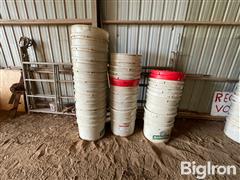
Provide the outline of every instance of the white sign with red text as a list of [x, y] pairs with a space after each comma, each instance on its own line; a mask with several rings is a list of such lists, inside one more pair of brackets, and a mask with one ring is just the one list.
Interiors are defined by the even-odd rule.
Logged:
[[229, 112], [231, 104], [231, 101], [232, 95], [235, 93], [231, 92], [226, 92], [216, 91], [214, 94], [213, 99], [211, 111], [211, 115], [214, 116], [227, 116]]

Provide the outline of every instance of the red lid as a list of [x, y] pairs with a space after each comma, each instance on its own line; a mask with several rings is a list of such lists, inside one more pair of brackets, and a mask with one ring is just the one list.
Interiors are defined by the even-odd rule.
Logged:
[[128, 80], [116, 79], [112, 77], [110, 77], [110, 81], [111, 85], [116, 86], [128, 87], [137, 86], [139, 85], [139, 79], [132, 80]]
[[149, 77], [152, 78], [161, 79], [168, 80], [172, 80], [179, 81], [183, 80], [184, 76], [184, 73], [175, 71], [161, 70], [151, 70], [150, 73]]

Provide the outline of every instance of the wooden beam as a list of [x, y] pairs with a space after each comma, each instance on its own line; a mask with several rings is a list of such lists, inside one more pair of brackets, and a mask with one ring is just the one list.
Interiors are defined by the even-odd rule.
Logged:
[[[220, 82], [224, 82], [235, 83], [239, 82], [239, 79], [229, 78], [222, 77], [218, 77], [210, 75], [202, 74], [185, 74], [185, 79], [188, 80], [198, 80], [207, 81]], [[170, 70], [170, 67], [153, 66], [142, 66], [142, 69], [150, 70], [154, 69], [165, 70], [163, 69], [167, 70]], [[144, 76], [148, 76], [149, 74], [149, 72], [142, 72], [143, 77]]]
[[209, 81], [220, 82], [224, 82], [235, 83], [239, 82], [239, 79], [233, 79], [229, 78], [217, 77], [209, 75], [193, 74], [186, 74], [186, 77], [185, 75], [186, 80], [200, 80]]
[[94, 22], [90, 19], [1, 19], [0, 21], [0, 25], [64, 25], [81, 24], [86, 24], [90, 25]]
[[[183, 110], [179, 110], [177, 116], [177, 118], [193, 119], [198, 120], [203, 120], [220, 121], [224, 121], [225, 119], [225, 117], [219, 116], [212, 116], [208, 113], [200, 113], [191, 111]], [[143, 116], [144, 110], [143, 108], [139, 108], [137, 111], [138, 115], [142, 118]]]
[[[220, 82], [225, 83], [237, 83], [240, 81], [237, 79], [225, 78], [221, 77], [209, 76], [204, 75], [206, 76], [196, 75], [198, 74], [194, 75], [188, 76], [188, 74], [186, 74], [185, 80], [189, 80], [204, 81]], [[149, 76], [149, 73], [147, 72], [142, 72], [141, 75], [144, 76]], [[145, 86], [142, 84], [140, 84], [140, 86]]]
[[230, 22], [212, 21], [213, 22], [207, 21], [184, 21], [166, 20], [103, 20], [102, 23], [106, 25], [176, 25], [193, 26], [205, 25], [210, 26], [239, 26], [240, 24], [240, 22], [239, 21], [235, 22]]
[[[205, 81], [220, 82], [235, 83], [239, 82], [239, 79], [230, 78], [218, 77], [210, 75], [200, 74], [186, 74], [185, 76], [185, 80], [192, 80]], [[23, 64], [29, 64], [46, 65], [55, 65], [53, 64], [68, 66], [72, 66], [72, 63], [60, 63], [42, 62], [23, 62]], [[148, 69], [146, 70], [157, 69], [169, 69], [168, 67], [150, 66], [142, 66], [142, 69]], [[149, 74], [149, 72], [142, 72], [143, 77], [144, 76], [148, 76]], [[66, 72], [71, 73], [72, 70], [70, 68], [69, 71], [65, 70]], [[140, 86], [148, 86], [145, 84], [140, 84]], [[62, 71], [61, 69], [60, 71]]]
[[[207, 21], [181, 21], [169, 20], [171, 21], [165, 20], [104, 20], [101, 22], [105, 25], [172, 25], [193, 26], [198, 26], [202, 25], [209, 26], [240, 26], [240, 22], [239, 21], [235, 22], [229, 22], [211, 21], [213, 22]], [[1, 19], [0, 21], [0, 25], [63, 25], [82, 24], [86, 24], [90, 25], [95, 23], [96, 25], [96, 19]], [[95, 9], [96, 3], [93, 8]]]
[[178, 112], [177, 118], [195, 119], [198, 120], [207, 120], [220, 121], [224, 121], [225, 119], [225, 117], [219, 116], [211, 116], [210, 114], [206, 113], [201, 113], [186, 111], [182, 111]]

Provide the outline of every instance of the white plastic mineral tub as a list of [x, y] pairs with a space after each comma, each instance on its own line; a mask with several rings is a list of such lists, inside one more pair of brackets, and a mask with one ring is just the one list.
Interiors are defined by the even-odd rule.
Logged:
[[240, 130], [239, 121], [237, 124], [233, 124], [232, 121], [228, 120], [227, 119], [225, 124], [224, 131], [224, 132], [228, 137], [237, 142], [240, 143]]
[[135, 120], [127, 122], [117, 121], [111, 121], [111, 127], [113, 134], [119, 136], [123, 137], [130, 136], [132, 134], [133, 134], [135, 126]]
[[85, 140], [91, 141], [95, 141], [101, 138], [105, 133], [105, 122], [97, 122], [99, 123], [91, 124], [79, 124], [78, 126], [80, 139], [81, 138]]
[[164, 126], [160, 124], [152, 123], [148, 122], [144, 122], [143, 132], [145, 137], [150, 141], [154, 143], [159, 143], [166, 142], [170, 139], [171, 133], [173, 126]]

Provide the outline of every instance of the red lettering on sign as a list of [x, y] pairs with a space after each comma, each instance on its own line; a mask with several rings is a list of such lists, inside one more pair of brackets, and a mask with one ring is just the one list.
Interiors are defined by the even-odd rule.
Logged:
[[223, 104], [222, 107], [221, 105], [219, 109], [218, 105], [216, 105], [217, 112], [220, 112], [223, 108]]
[[217, 102], [217, 101], [221, 102], [221, 97], [222, 99], [223, 95], [222, 93], [217, 93], [216, 95], [215, 102]]
[[226, 93], [224, 98], [224, 102], [228, 102], [229, 98], [228, 100], [228, 95], [230, 94]]
[[229, 113], [230, 108], [231, 107], [227, 105], [223, 108], [223, 112], [227, 113], [228, 111]]

